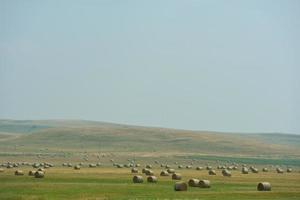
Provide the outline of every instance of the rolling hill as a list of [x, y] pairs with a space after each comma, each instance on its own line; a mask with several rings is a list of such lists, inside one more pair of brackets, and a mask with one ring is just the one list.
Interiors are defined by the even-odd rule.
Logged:
[[87, 151], [92, 152], [133, 152], [143, 154], [147, 153], [152, 154], [170, 154], [174, 155], [189, 154], [237, 156], [290, 157], [300, 158], [300, 136], [298, 135], [272, 133], [268, 134], [248, 134], [226, 133], [203, 131], [193, 131], [150, 127], [146, 127], [125, 125], [92, 121], [72, 120], [0, 120], [0, 152], [35, 152], [43, 150], [49, 152], [83, 152]]

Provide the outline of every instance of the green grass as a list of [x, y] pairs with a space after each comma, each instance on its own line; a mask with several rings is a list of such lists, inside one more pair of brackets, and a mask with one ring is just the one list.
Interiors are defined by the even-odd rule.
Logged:
[[[76, 199], [80, 200], [97, 199], [173, 199], [236, 200], [265, 199], [273, 200], [300, 199], [300, 175], [299, 171], [300, 161], [300, 136], [276, 134], [269, 135], [261, 134], [239, 134], [180, 130], [122, 125], [97, 122], [59, 120], [29, 121], [0, 120], [0, 163], [9, 161], [48, 162], [54, 163], [60, 166], [64, 162], [79, 163], [77, 162], [94, 163], [99, 162], [99, 155], [106, 155], [100, 159], [104, 167], [94, 169], [86, 168], [76, 171], [71, 168], [54, 167], [48, 170], [44, 179], [36, 179], [26, 175], [21, 177], [13, 175], [14, 169], [6, 169], [4, 173], [0, 173], [0, 200], [38, 200]], [[225, 164], [233, 162], [255, 165], [260, 169], [264, 166], [276, 165], [291, 166], [296, 170], [292, 173], [277, 174], [273, 171], [266, 173], [243, 175], [238, 171], [233, 171], [233, 176], [229, 178], [222, 177], [219, 170], [217, 176], [208, 176], [207, 171], [185, 170], [179, 170], [185, 182], [190, 178], [209, 179], [212, 185], [211, 189], [189, 188], [187, 192], [175, 192], [173, 188], [174, 184], [170, 177], [162, 177], [158, 176], [159, 180], [157, 184], [146, 183], [132, 184], [132, 175], [128, 169], [118, 169], [110, 167], [112, 158], [119, 163], [128, 163], [128, 159], [136, 159], [140, 164], [153, 163], [155, 159], [162, 163], [169, 163], [177, 170], [175, 160], [184, 166], [194, 161], [194, 166]], [[269, 181], [272, 185], [272, 192], [256, 192], [256, 184], [262, 181]], [[154, 171], [157, 175], [161, 170], [157, 165]], [[26, 173], [31, 169], [22, 167]], [[88, 156], [88, 162], [84, 161], [84, 156]]]
[[[274, 200], [287, 199], [300, 199], [300, 173], [284, 174], [278, 174], [273, 172], [256, 174], [243, 175], [238, 171], [233, 171], [233, 177], [229, 178], [222, 177], [219, 172], [217, 176], [208, 176], [207, 171], [185, 170], [180, 170], [185, 181], [192, 177], [211, 180], [212, 187], [208, 189], [193, 188], [189, 187], [187, 192], [175, 192], [173, 189], [174, 181], [169, 177], [159, 177], [159, 182], [156, 184], [144, 182], [143, 184], [134, 184], [131, 180], [132, 176], [129, 172], [129, 169], [101, 168], [92, 169], [86, 168], [76, 171], [70, 168], [54, 168], [48, 170], [44, 179], [37, 179], [28, 176], [18, 177], [13, 175], [13, 170], [8, 170], [0, 175], [1, 182], [0, 187], [0, 199], [82, 199], [205, 199], [209, 200], [216, 199], [239, 199], [243, 200], [250, 199], [270, 199]], [[260, 192], [256, 191], [256, 184], [261, 181], [269, 181], [272, 185], [272, 192]], [[157, 168], [153, 170], [158, 173], [161, 169]]]

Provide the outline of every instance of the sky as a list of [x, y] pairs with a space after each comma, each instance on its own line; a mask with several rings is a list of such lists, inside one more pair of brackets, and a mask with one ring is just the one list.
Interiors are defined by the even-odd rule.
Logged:
[[253, 0], [249, 1], [235, 0], [99, 0], [43, 0], [0, 0], [0, 119], [83, 119], [139, 125], [165, 127], [196, 130], [207, 130], [231, 132], [279, 132], [300, 134], [300, 0]]

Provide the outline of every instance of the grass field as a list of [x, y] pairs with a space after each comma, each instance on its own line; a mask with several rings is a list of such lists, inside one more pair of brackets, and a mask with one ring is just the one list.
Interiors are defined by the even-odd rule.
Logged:
[[[60, 120], [36, 121], [26, 120], [22, 121], [8, 120], [0, 120], [0, 163], [15, 162], [48, 162], [56, 165], [52, 168], [46, 169], [45, 178], [39, 179], [26, 175], [32, 167], [22, 165], [17, 167], [25, 172], [25, 176], [14, 176], [15, 169], [4, 168], [4, 172], [0, 172], [0, 200], [32, 200], [43, 199], [47, 200], [58, 199], [82, 199], [86, 200], [107, 199], [219, 199], [227, 200], [266, 199], [274, 200], [300, 199], [300, 136], [288, 134], [251, 134], [223, 133], [204, 131], [193, 131], [123, 125], [98, 122]], [[180, 192], [174, 192], [174, 181], [169, 177], [163, 177], [159, 176], [162, 169], [158, 163], [168, 163], [183, 176], [183, 181], [187, 182], [190, 178], [207, 179], [211, 181], [211, 188], [205, 189], [188, 187], [188, 191]], [[145, 174], [143, 184], [132, 184], [132, 175], [129, 168], [118, 169], [112, 166], [111, 158], [117, 163], [126, 164], [134, 160], [144, 166], [149, 163], [154, 166], [154, 172], [158, 179], [158, 183], [147, 183]], [[234, 163], [239, 164], [239, 169], [232, 172], [232, 177], [223, 177], [219, 169], [216, 176], [209, 176], [207, 170], [197, 171], [194, 167], [199, 166], [213, 165], [215, 169], [217, 165], [230, 165]], [[260, 170], [264, 167], [269, 167], [270, 172], [254, 174], [241, 174], [241, 164], [254, 165]], [[258, 192], [256, 188], [258, 183], [264, 181], [271, 182], [272, 191], [264, 192]], [[63, 162], [77, 163], [84, 162], [85, 166], [78, 170], [62, 166]], [[279, 166], [284, 169], [291, 166], [294, 172], [279, 174], [274, 171]], [[193, 163], [193, 169], [177, 169], [175, 162], [184, 166]], [[90, 163], [95, 163], [102, 162], [102, 167], [92, 168], [86, 167]]]
[[[300, 199], [300, 173], [298, 172], [279, 174], [275, 172], [270, 172], [254, 174], [241, 174], [240, 171], [233, 171], [232, 177], [223, 177], [219, 170], [216, 176], [209, 176], [206, 170], [198, 171], [194, 169], [176, 169], [183, 177], [183, 181], [188, 181], [189, 178], [207, 179], [211, 181], [211, 188], [205, 189], [188, 187], [188, 191], [175, 192], [173, 188], [175, 181], [168, 177], [159, 177], [160, 167], [154, 168], [154, 171], [159, 179], [158, 183], [148, 183], [144, 180], [143, 184], [135, 184], [131, 182], [133, 176], [128, 168], [119, 169], [110, 167], [90, 168], [83, 168], [79, 171], [72, 168], [66, 168], [59, 167], [47, 170], [45, 179], [38, 179], [31, 177], [26, 174], [23, 176], [14, 176], [14, 169], [8, 169], [0, 175], [1, 182], [0, 187], [0, 199], [244, 199], [271, 199], [276, 200], [295, 199]], [[272, 185], [272, 191], [264, 192], [260, 192], [256, 190], [257, 183], [261, 181], [269, 181]], [[21, 168], [26, 172], [32, 168]]]

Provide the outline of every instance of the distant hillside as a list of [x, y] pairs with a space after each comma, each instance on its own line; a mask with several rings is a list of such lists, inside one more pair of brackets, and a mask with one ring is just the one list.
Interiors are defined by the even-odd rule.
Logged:
[[159, 128], [135, 126], [89, 121], [63, 120], [18, 121], [12, 120], [0, 120], [0, 152], [31, 152], [45, 150], [52, 152], [66, 151], [79, 152], [89, 151], [102, 152], [108, 151], [113, 152], [133, 152], [138, 153], [147, 152], [165, 154], [163, 153], [179, 154], [186, 153], [220, 155], [244, 155], [267, 156], [294, 156], [299, 157], [300, 153], [300, 135], [271, 134], [248, 134], [224, 133], [201, 131], [193, 131]]

